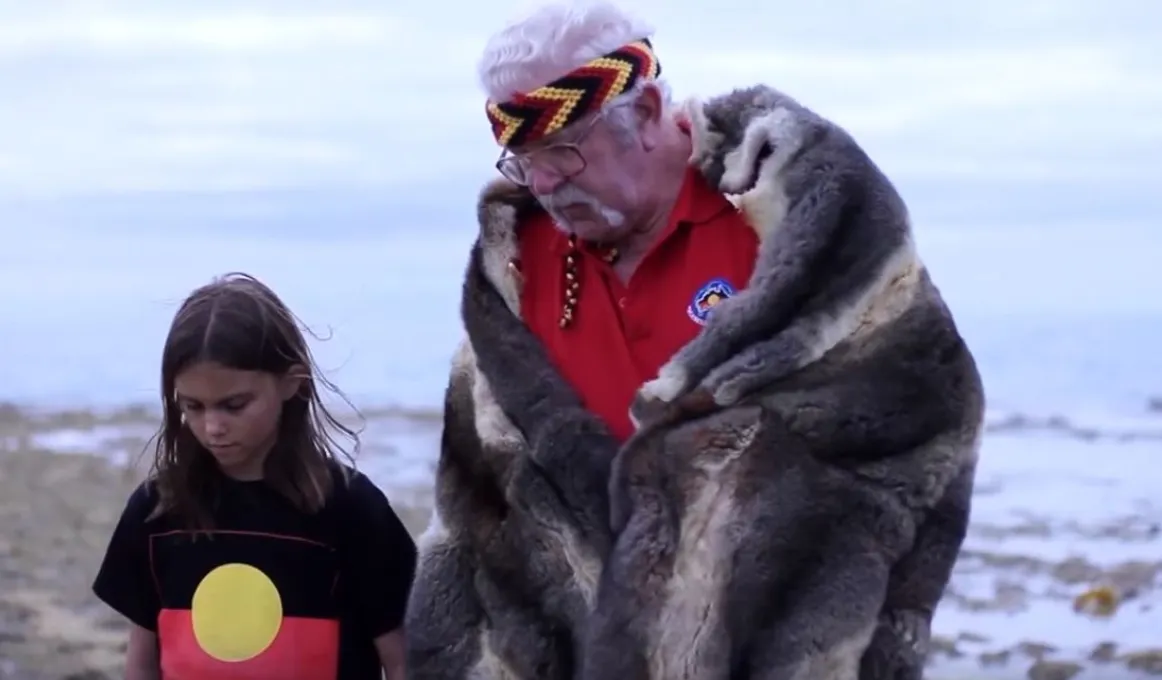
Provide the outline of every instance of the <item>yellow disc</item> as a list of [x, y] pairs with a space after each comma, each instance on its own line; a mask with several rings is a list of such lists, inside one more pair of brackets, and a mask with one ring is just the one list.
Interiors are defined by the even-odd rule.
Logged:
[[208, 655], [221, 661], [236, 662], [248, 660], [262, 653], [275, 639], [282, 621], [282, 602], [276, 586], [263, 572], [247, 564], [231, 563], [216, 567], [206, 575], [195, 590], [191, 604], [192, 627], [197, 642]]

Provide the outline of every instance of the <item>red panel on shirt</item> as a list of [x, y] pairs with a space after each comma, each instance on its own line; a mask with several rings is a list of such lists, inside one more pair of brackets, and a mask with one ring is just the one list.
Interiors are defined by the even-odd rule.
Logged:
[[690, 167], [666, 229], [625, 285], [599, 254], [580, 248], [576, 259], [580, 289], [572, 323], [563, 330], [559, 325], [565, 297], [565, 256], [569, 251], [568, 237], [553, 225], [550, 216], [538, 210], [520, 228], [521, 265], [523, 277], [522, 316], [547, 348], [560, 373], [575, 387], [587, 408], [601, 416], [621, 441], [634, 431], [627, 411], [639, 385], [655, 377], [660, 366], [699, 332], [707, 312], [719, 298], [745, 286], [754, 268], [759, 238], [727, 198], [717, 193], [696, 170]]
[[243, 660], [220, 660], [207, 652], [197, 638], [191, 610], [161, 609], [158, 621], [162, 677], [167, 680], [264, 680], [275, 678], [282, 680], [334, 680], [337, 674], [339, 651], [339, 622], [332, 619], [293, 617], [283, 617], [273, 640], [254, 657]]

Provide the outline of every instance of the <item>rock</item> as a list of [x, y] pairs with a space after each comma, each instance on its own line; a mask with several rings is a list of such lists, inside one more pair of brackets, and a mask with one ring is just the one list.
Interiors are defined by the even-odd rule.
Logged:
[[1027, 589], [1023, 584], [1013, 581], [999, 578], [994, 585], [994, 597], [993, 602], [994, 608], [1012, 613], [1021, 611], [1028, 607], [1029, 594]]
[[1099, 644], [1089, 653], [1089, 659], [1096, 662], [1107, 663], [1112, 661], [1116, 658], [1117, 644], [1113, 642], [1106, 641]]
[[1045, 657], [1057, 651], [1057, 648], [1052, 645], [1046, 643], [1028, 642], [1022, 642], [1017, 645], [1018, 651], [1027, 656], [1039, 661]]
[[1120, 657], [1129, 669], [1140, 671], [1152, 675], [1162, 675], [1162, 648], [1131, 652]]
[[963, 655], [957, 647], [957, 640], [948, 637], [937, 635], [933, 635], [930, 639], [929, 645], [930, 651], [930, 656], [943, 655], [949, 658], [958, 658]]
[[1084, 669], [1078, 663], [1058, 661], [1048, 661], [1042, 660], [1034, 663], [1027, 672], [1027, 677], [1031, 680], [1070, 680]]
[[1061, 582], [1072, 585], [1078, 585], [1087, 582], [1091, 583], [1101, 578], [1102, 572], [1100, 568], [1092, 564], [1083, 558], [1075, 557], [1065, 560], [1054, 567], [1051, 574]]
[[982, 666], [987, 667], [1004, 665], [1008, 663], [1011, 657], [1011, 652], [1008, 650], [1001, 650], [1001, 651], [981, 653], [978, 658]]
[[1136, 560], [1119, 564], [1110, 570], [1107, 577], [1110, 581], [1121, 593], [1124, 599], [1131, 599], [1156, 587], [1162, 572], [1162, 562], [1149, 562]]

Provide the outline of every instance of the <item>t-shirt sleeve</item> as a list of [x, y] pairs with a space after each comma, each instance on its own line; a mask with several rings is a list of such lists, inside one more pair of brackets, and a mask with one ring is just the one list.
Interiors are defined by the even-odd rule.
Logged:
[[349, 585], [347, 589], [350, 613], [373, 638], [398, 629], [402, 625], [417, 562], [417, 548], [413, 539], [381, 490], [362, 473], [352, 472], [344, 516], [341, 520], [344, 526], [343, 561]]
[[160, 604], [151, 570], [148, 535], [145, 524], [156, 500], [144, 483], [131, 495], [114, 530], [92, 587], [94, 595], [135, 624], [150, 631], [156, 631]]

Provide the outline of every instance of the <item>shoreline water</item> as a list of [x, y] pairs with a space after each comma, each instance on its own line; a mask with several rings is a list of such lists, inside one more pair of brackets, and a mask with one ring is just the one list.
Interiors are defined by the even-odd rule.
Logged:
[[[1162, 499], [1157, 499], [1149, 470], [1162, 467], [1162, 414], [1145, 410], [1143, 415], [1103, 423], [994, 413], [989, 416], [970, 533], [950, 586], [934, 622], [932, 677], [1074, 679], [1162, 675], [1162, 590]], [[140, 479], [148, 459], [140, 455], [157, 425], [156, 410], [141, 406], [91, 410], [56, 410], [0, 404], [0, 615], [0, 678], [94, 680], [119, 677], [125, 625], [89, 594], [88, 587], [112, 527], [130, 489]], [[363, 410], [365, 446], [356, 463], [386, 491], [414, 535], [427, 524], [440, 423], [437, 410], [384, 407]], [[1077, 596], [1094, 587], [1110, 588], [1117, 611], [1088, 615], [1073, 610]]]

